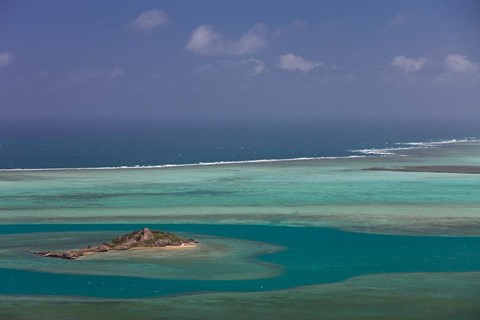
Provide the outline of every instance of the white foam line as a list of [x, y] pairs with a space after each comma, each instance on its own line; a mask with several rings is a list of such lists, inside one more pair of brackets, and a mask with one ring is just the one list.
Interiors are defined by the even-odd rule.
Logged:
[[294, 161], [323, 160], [345, 159], [356, 158], [364, 158], [370, 156], [400, 156], [394, 152], [396, 151], [417, 149], [434, 148], [445, 144], [469, 142], [480, 142], [480, 138], [466, 138], [458, 140], [456, 139], [447, 140], [423, 142], [394, 143], [397, 145], [407, 145], [410, 147], [401, 147], [377, 149], [365, 149], [349, 150], [350, 152], [359, 153], [362, 155], [357, 155], [334, 157], [305, 157], [282, 159], [265, 159], [253, 160], [231, 161], [204, 162], [185, 164], [169, 164], [159, 165], [139, 166], [141, 165], [131, 166], [103, 167], [62, 168], [36, 168], [32, 169], [28, 168], [0, 169], [0, 172], [31, 171], [62, 171], [85, 170], [111, 170], [134, 169], [151, 169], [168, 168], [185, 167], [208, 166], [255, 163], [289, 162]]
[[480, 139], [476, 138], [466, 138], [464, 139], [458, 139], [460, 140], [454, 139], [437, 141], [423, 142], [412, 142], [400, 143], [396, 143], [396, 145], [401, 145], [422, 146], [437, 146], [447, 144], [457, 143], [474, 142], [480, 142]]
[[28, 168], [0, 169], [0, 172], [31, 171], [62, 171], [85, 170], [111, 170], [134, 169], [151, 169], [168, 168], [185, 167], [208, 166], [255, 163], [289, 162], [294, 161], [324, 160], [359, 158], [365, 158], [367, 155], [351, 155], [353, 156], [333, 157], [305, 157], [285, 159], [264, 159], [254, 160], [232, 161], [204, 162], [185, 164], [174, 164], [154, 165], [142, 166], [138, 165], [134, 166], [101, 167], [93, 167], [71, 168], [34, 168], [32, 169]]
[[476, 138], [466, 138], [458, 140], [456, 139], [425, 142], [413, 142], [399, 143], [395, 143], [395, 145], [404, 146], [409, 146], [407, 147], [399, 147], [376, 149], [377, 148], [366, 149], [362, 149], [350, 150], [350, 152], [359, 153], [366, 155], [391, 156], [398, 155], [395, 151], [402, 151], [407, 150], [420, 149], [435, 148], [442, 145], [455, 143], [476, 142], [480, 142], [480, 139]]
[[418, 149], [418, 147], [397, 147], [399, 148], [394, 148], [374, 149], [376, 148], [369, 149], [365, 149], [349, 150], [350, 152], [361, 153], [367, 155], [396, 155], [395, 151], [405, 150]]

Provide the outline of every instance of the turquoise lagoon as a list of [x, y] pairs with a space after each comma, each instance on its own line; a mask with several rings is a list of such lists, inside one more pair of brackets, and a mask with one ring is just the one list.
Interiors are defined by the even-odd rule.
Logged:
[[[375, 156], [294, 160], [144, 168], [0, 171], [0, 295], [0, 316], [12, 318], [76, 318], [78, 310], [89, 309], [88, 317], [128, 318], [130, 309], [139, 311], [145, 318], [198, 317], [236, 318], [291, 317], [294, 311], [306, 318], [364, 319], [476, 319], [480, 314], [479, 300], [480, 284], [480, 174], [366, 171], [370, 167], [389, 167], [419, 165], [479, 165], [480, 143], [475, 141], [451, 143], [410, 145], [394, 150], [363, 150]], [[126, 252], [110, 256], [95, 255], [76, 261], [46, 259], [28, 254], [25, 250], [66, 249], [106, 241], [117, 235], [143, 226], [172, 231], [199, 240], [198, 248], [174, 251]], [[32, 308], [36, 315], [26, 313], [25, 308]]]

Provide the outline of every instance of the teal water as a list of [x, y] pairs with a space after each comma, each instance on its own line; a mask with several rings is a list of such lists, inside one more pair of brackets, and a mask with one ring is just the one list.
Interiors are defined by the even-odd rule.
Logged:
[[[370, 167], [423, 166], [478, 166], [480, 162], [480, 142], [476, 140], [374, 150], [375, 156], [182, 166], [171, 167], [45, 170], [0, 170], [0, 318], [25, 319], [78, 319], [88, 309], [91, 319], [105, 318], [130, 319], [142, 309], [145, 319], [167, 318], [211, 318], [212, 305], [221, 319], [246, 308], [263, 318], [266, 311], [273, 318], [291, 318], [303, 313], [303, 318], [354, 319], [360, 318], [371, 319], [373, 314], [393, 318], [401, 311], [407, 319], [477, 319], [480, 265], [480, 174], [375, 171], [363, 170]], [[114, 237], [145, 226], [173, 232], [200, 240], [196, 248], [178, 251], [128, 251], [89, 256], [75, 261], [43, 258], [29, 254], [26, 250], [66, 250], [109, 241]]]
[[377, 166], [433, 165], [478, 165], [480, 157], [480, 142], [448, 144], [432, 148], [397, 150], [395, 156], [333, 159], [320, 159], [258, 163], [241, 163], [168, 168], [91, 170], [23, 171], [0, 171], [0, 224], [47, 223], [135, 223], [264, 224], [333, 227], [342, 229], [377, 233], [427, 235], [480, 235], [480, 174], [470, 174], [366, 171], [362, 169]]
[[[31, 295], [63, 295], [114, 298], [135, 298], [199, 292], [235, 291], [249, 292], [286, 289], [305, 285], [338, 282], [354, 276], [383, 273], [414, 272], [453, 272], [480, 271], [480, 237], [434, 237], [379, 235], [348, 232], [324, 228], [238, 225], [149, 225], [150, 228], [180, 232], [184, 234], [206, 234], [224, 238], [244, 239], [275, 244], [287, 248], [282, 251], [257, 257], [261, 261], [281, 266], [283, 271], [280, 275], [261, 279], [247, 280], [192, 280], [150, 279], [142, 278], [142, 274], [133, 274], [129, 277], [88, 275], [61, 274], [10, 269], [0, 269], [0, 294]], [[141, 225], [22, 225], [0, 226], [0, 234], [7, 235], [31, 233], [40, 235], [44, 232], [77, 231], [106, 231], [139, 229]], [[41, 257], [31, 256], [31, 264], [35, 264]], [[32, 249], [38, 249], [32, 242]], [[81, 261], [68, 261], [75, 264]]]

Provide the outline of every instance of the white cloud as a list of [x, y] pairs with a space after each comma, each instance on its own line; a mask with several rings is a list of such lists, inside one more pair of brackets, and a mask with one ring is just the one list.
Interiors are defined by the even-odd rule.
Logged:
[[444, 63], [445, 68], [444, 72], [437, 76], [434, 80], [438, 83], [443, 84], [469, 83], [467, 82], [478, 84], [480, 81], [479, 65], [471, 61], [464, 56], [459, 54], [450, 54], [445, 58]]
[[164, 11], [156, 9], [152, 9], [143, 12], [129, 24], [129, 27], [141, 31], [148, 32], [159, 26], [166, 26], [169, 24], [170, 20]]
[[417, 13], [402, 13], [398, 14], [389, 21], [387, 25], [389, 27], [394, 27], [407, 23], [415, 18], [416, 14]]
[[89, 80], [94, 79], [103, 79], [112, 80], [120, 77], [124, 75], [124, 70], [119, 67], [115, 67], [111, 68], [84, 68], [78, 69], [72, 72], [67, 76], [68, 80], [76, 82], [80, 82]]
[[461, 73], [476, 73], [479, 69], [477, 64], [474, 63], [469, 60], [464, 56], [459, 54], [451, 54], [446, 57], [444, 62], [447, 68], [450, 72]]
[[402, 55], [398, 56], [397, 56], [391, 61], [390, 66], [395, 67], [401, 69], [405, 73], [410, 73], [418, 71], [421, 69], [426, 66], [428, 60], [427, 59], [422, 57], [416, 58], [408, 58]]
[[293, 71], [308, 72], [317, 67], [323, 67], [324, 65], [323, 63], [307, 60], [300, 56], [290, 53], [279, 56], [279, 62], [277, 65], [277, 67], [284, 70]]
[[201, 54], [206, 55], [210, 54], [219, 50], [218, 46], [220, 45], [221, 41], [221, 35], [213, 30], [210, 26], [202, 25], [196, 28], [191, 35], [189, 40], [186, 46], [186, 48], [194, 52]]
[[0, 67], [4, 67], [10, 65], [13, 61], [13, 55], [9, 52], [0, 52]]
[[266, 68], [265, 63], [262, 61], [254, 59], [252, 59], [252, 61], [254, 64], [254, 75], [258, 75], [264, 72], [265, 72]]
[[255, 76], [259, 75], [263, 73], [267, 70], [266, 66], [264, 62], [260, 60], [251, 58], [253, 59], [251, 59], [245, 60], [241, 62], [241, 64], [245, 64], [251, 66], [253, 66], [253, 74], [251, 75]]
[[205, 55], [239, 55], [257, 52], [266, 46], [267, 40], [269, 33], [268, 27], [262, 24], [257, 24], [246, 32], [238, 40], [233, 40], [225, 39], [222, 34], [214, 30], [211, 26], [205, 25], [201, 25], [193, 31], [186, 45], [186, 48], [198, 54]]

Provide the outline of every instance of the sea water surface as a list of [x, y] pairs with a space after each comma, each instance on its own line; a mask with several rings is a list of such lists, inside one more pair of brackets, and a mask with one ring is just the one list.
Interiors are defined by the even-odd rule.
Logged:
[[[252, 318], [260, 318], [265, 312], [277, 318], [310, 310], [308, 316], [350, 319], [372, 318], [372, 302], [380, 320], [402, 314], [400, 318], [473, 319], [480, 314], [478, 303], [480, 260], [480, 174], [377, 171], [364, 170], [373, 167], [432, 166], [479, 166], [480, 142], [476, 138], [457, 137], [433, 141], [410, 140], [356, 144], [332, 144], [330, 153], [303, 153], [301, 148], [294, 152], [272, 151], [256, 156], [252, 153], [224, 158], [190, 154], [185, 161], [153, 161], [137, 162], [138, 153], [128, 162], [121, 162], [125, 149], [106, 149], [110, 160], [90, 161], [85, 155], [70, 162], [67, 155], [38, 154], [19, 149], [17, 144], [6, 146], [9, 156], [2, 156], [3, 168], [0, 172], [0, 266], [0, 315], [20, 319], [36, 317], [24, 314], [24, 308], [35, 307], [39, 316], [55, 318], [54, 309], [64, 318], [76, 319], [76, 308], [89, 308], [92, 320], [102, 315], [121, 319], [131, 315], [122, 306], [143, 310], [148, 320], [153, 312], [168, 317], [192, 318], [211, 315], [212, 310], [202, 306], [206, 302], [217, 310], [217, 317], [238, 318], [232, 310], [250, 310]], [[198, 248], [188, 251], [149, 252], [142, 255], [127, 252], [109, 257], [100, 255], [74, 261], [37, 257], [25, 251], [71, 249], [99, 243], [144, 226], [174, 232], [199, 240]], [[98, 156], [99, 149], [89, 141], [88, 145]], [[357, 308], [355, 313], [344, 314], [350, 307]], [[112, 155], [118, 154], [118, 161], [112, 161]], [[287, 299], [292, 303], [278, 303]], [[325, 305], [320, 313], [318, 305]]]
[[[283, 247], [279, 251], [260, 256], [235, 257], [235, 251], [228, 259], [255, 259], [259, 262], [268, 262], [270, 267], [280, 266], [280, 272], [257, 279], [241, 279], [215, 280], [205, 279], [192, 280], [197, 268], [195, 258], [181, 263], [192, 265], [185, 269], [182, 279], [164, 279], [161, 274], [151, 278], [145, 264], [152, 268], [162, 268], [162, 262], [134, 257], [113, 261], [110, 273], [115, 274], [116, 263], [122, 269], [121, 263], [133, 264], [130, 274], [119, 276], [96, 275], [96, 264], [109, 263], [102, 260], [89, 260], [65, 261], [34, 256], [21, 251], [23, 247], [18, 246], [8, 254], [3, 250], [9, 250], [7, 232], [38, 233], [53, 228], [45, 225], [15, 225], [1, 231], [2, 237], [0, 268], [7, 258], [21, 260], [10, 266], [16, 269], [0, 269], [2, 276], [0, 294], [46, 294], [101, 297], [106, 298], [134, 298], [207, 291], [269, 291], [308, 285], [343, 281], [351, 277], [369, 274], [409, 272], [460, 272], [480, 270], [480, 237], [415, 237], [363, 234], [320, 228], [236, 225], [149, 225], [154, 229], [176, 231], [186, 234], [206, 234], [219, 237], [217, 241], [229, 243], [233, 238], [259, 242], [267, 242]], [[74, 230], [133, 230], [140, 229], [139, 225], [84, 225]], [[222, 265], [228, 266], [225, 257], [217, 257], [213, 254], [209, 257], [213, 262], [208, 271], [214, 273], [221, 272]], [[68, 225], [56, 225], [54, 233], [48, 233], [51, 238], [59, 238], [60, 232], [73, 229]], [[76, 268], [82, 268], [84, 263], [88, 264], [89, 275], [76, 275]], [[51, 263], [48, 270], [34, 271], [45, 260]], [[29, 249], [41, 250], [41, 243], [29, 243]], [[107, 269], [99, 273], [105, 274]]]

